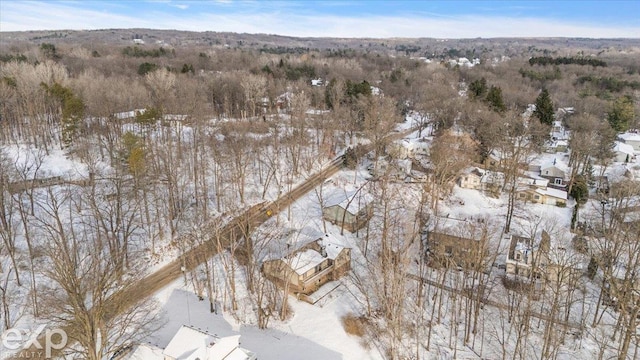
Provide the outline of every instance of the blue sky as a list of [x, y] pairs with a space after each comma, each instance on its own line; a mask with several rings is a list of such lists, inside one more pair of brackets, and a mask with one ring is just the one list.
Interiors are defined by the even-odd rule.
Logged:
[[604, 1], [392, 1], [353, 1], [335, 0], [331, 1], [189, 0], [43, 0], [39, 1], [21, 0], [0, 0], [0, 31], [119, 28], [148, 28], [202, 31], [224, 31], [302, 36], [357, 37], [427, 37], [450, 38], [550, 36], [585, 37], [640, 37], [640, 0]]

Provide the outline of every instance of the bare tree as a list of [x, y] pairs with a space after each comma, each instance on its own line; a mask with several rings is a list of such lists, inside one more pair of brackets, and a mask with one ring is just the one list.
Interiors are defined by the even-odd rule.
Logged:
[[266, 78], [260, 75], [248, 74], [244, 74], [241, 79], [241, 85], [244, 91], [245, 100], [248, 107], [250, 111], [248, 115], [249, 118], [255, 118], [257, 115], [257, 109], [261, 104], [266, 93], [267, 85]]
[[428, 186], [430, 186], [427, 192], [431, 197], [430, 207], [435, 210], [437, 215], [438, 200], [449, 193], [455, 180], [463, 169], [469, 166], [469, 163], [473, 160], [476, 149], [476, 143], [466, 134], [458, 134], [452, 131], [445, 131], [434, 140], [430, 149], [430, 156], [433, 172]]
[[124, 290], [130, 290], [142, 272], [142, 262], [130, 261], [129, 272], [125, 275], [116, 264], [125, 262], [125, 253], [119, 253], [120, 259], [111, 259], [106, 244], [109, 234], [104, 232], [98, 224], [100, 214], [83, 212], [89, 206], [83, 196], [73, 195], [73, 189], [48, 190], [46, 199], [39, 202], [38, 206], [45, 216], [39, 219], [40, 233], [44, 240], [44, 250], [47, 255], [48, 263], [42, 270], [43, 276], [51, 282], [42, 287], [43, 316], [65, 327], [70, 342], [76, 342], [78, 346], [69, 347], [67, 356], [78, 357], [86, 359], [101, 359], [112, 355], [119, 350], [129, 346], [156, 329], [155, 314], [152, 303], [145, 300], [130, 307], [130, 299], [123, 299]]
[[504, 181], [502, 189], [507, 191], [508, 195], [508, 200], [506, 218], [504, 232], [509, 233], [516, 204], [516, 194], [520, 189], [518, 185], [521, 174], [521, 168], [522, 164], [527, 164], [532, 160], [540, 145], [536, 141], [544, 131], [536, 120], [525, 119], [514, 111], [508, 111], [505, 115], [496, 135], [499, 140], [497, 148], [500, 154], [501, 162], [501, 169], [504, 173]]

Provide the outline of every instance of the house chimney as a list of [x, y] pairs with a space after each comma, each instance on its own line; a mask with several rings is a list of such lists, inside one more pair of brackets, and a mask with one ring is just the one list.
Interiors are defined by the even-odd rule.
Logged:
[[321, 245], [320, 252], [323, 257], [327, 257], [326, 247], [323, 245]]

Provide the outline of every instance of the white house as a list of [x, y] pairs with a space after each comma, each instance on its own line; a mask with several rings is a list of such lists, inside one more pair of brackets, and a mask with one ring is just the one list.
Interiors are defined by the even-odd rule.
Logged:
[[630, 145], [633, 147], [634, 151], [640, 151], [640, 133], [634, 132], [628, 132], [618, 135], [619, 140], [626, 144]]
[[566, 187], [566, 179], [568, 170], [568, 166], [561, 161], [554, 159], [552, 162], [541, 165], [540, 170], [540, 176], [549, 180], [550, 186], [555, 187], [562, 188]]
[[627, 143], [616, 141], [613, 150], [614, 154], [614, 158], [616, 162], [633, 162], [635, 158], [634, 150], [633, 146]]
[[219, 337], [202, 330], [183, 325], [174, 336], [163, 351], [158, 348], [150, 345], [142, 344], [137, 346], [127, 359], [132, 360], [144, 359], [145, 360], [257, 360], [256, 354], [246, 349], [240, 347], [239, 341], [240, 335], [224, 337]]
[[250, 351], [239, 347], [239, 341], [240, 335], [224, 337], [219, 337], [198, 329], [183, 325], [174, 336], [162, 353], [166, 360], [194, 360], [198, 359], [203, 360], [256, 360], [256, 355]]

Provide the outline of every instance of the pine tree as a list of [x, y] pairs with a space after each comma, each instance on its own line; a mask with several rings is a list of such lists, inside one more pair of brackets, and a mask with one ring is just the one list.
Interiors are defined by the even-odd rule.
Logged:
[[628, 96], [623, 96], [616, 99], [613, 103], [610, 111], [607, 115], [607, 119], [609, 123], [614, 130], [618, 132], [623, 132], [628, 130], [630, 124], [635, 116], [634, 104], [632, 98]]
[[72, 90], [57, 83], [54, 83], [51, 87], [44, 83], [40, 85], [47, 91], [47, 93], [51, 96], [57, 99], [61, 104], [61, 119], [62, 141], [64, 146], [67, 147], [71, 146], [78, 134], [79, 128], [84, 115], [84, 103], [82, 99], [74, 94]]
[[535, 102], [536, 108], [533, 114], [535, 116], [539, 119], [541, 123], [549, 125], [553, 125], [554, 109], [554, 105], [550, 97], [549, 93], [547, 89], [543, 89], [537, 98]]
[[470, 83], [469, 88], [469, 97], [472, 99], [482, 98], [487, 92], [487, 83], [485, 78], [484, 77], [482, 78], [474, 81]]
[[500, 87], [495, 86], [491, 86], [489, 90], [487, 95], [486, 100], [490, 108], [497, 112], [501, 113], [506, 111], [506, 106], [503, 99], [502, 95], [502, 91]]

